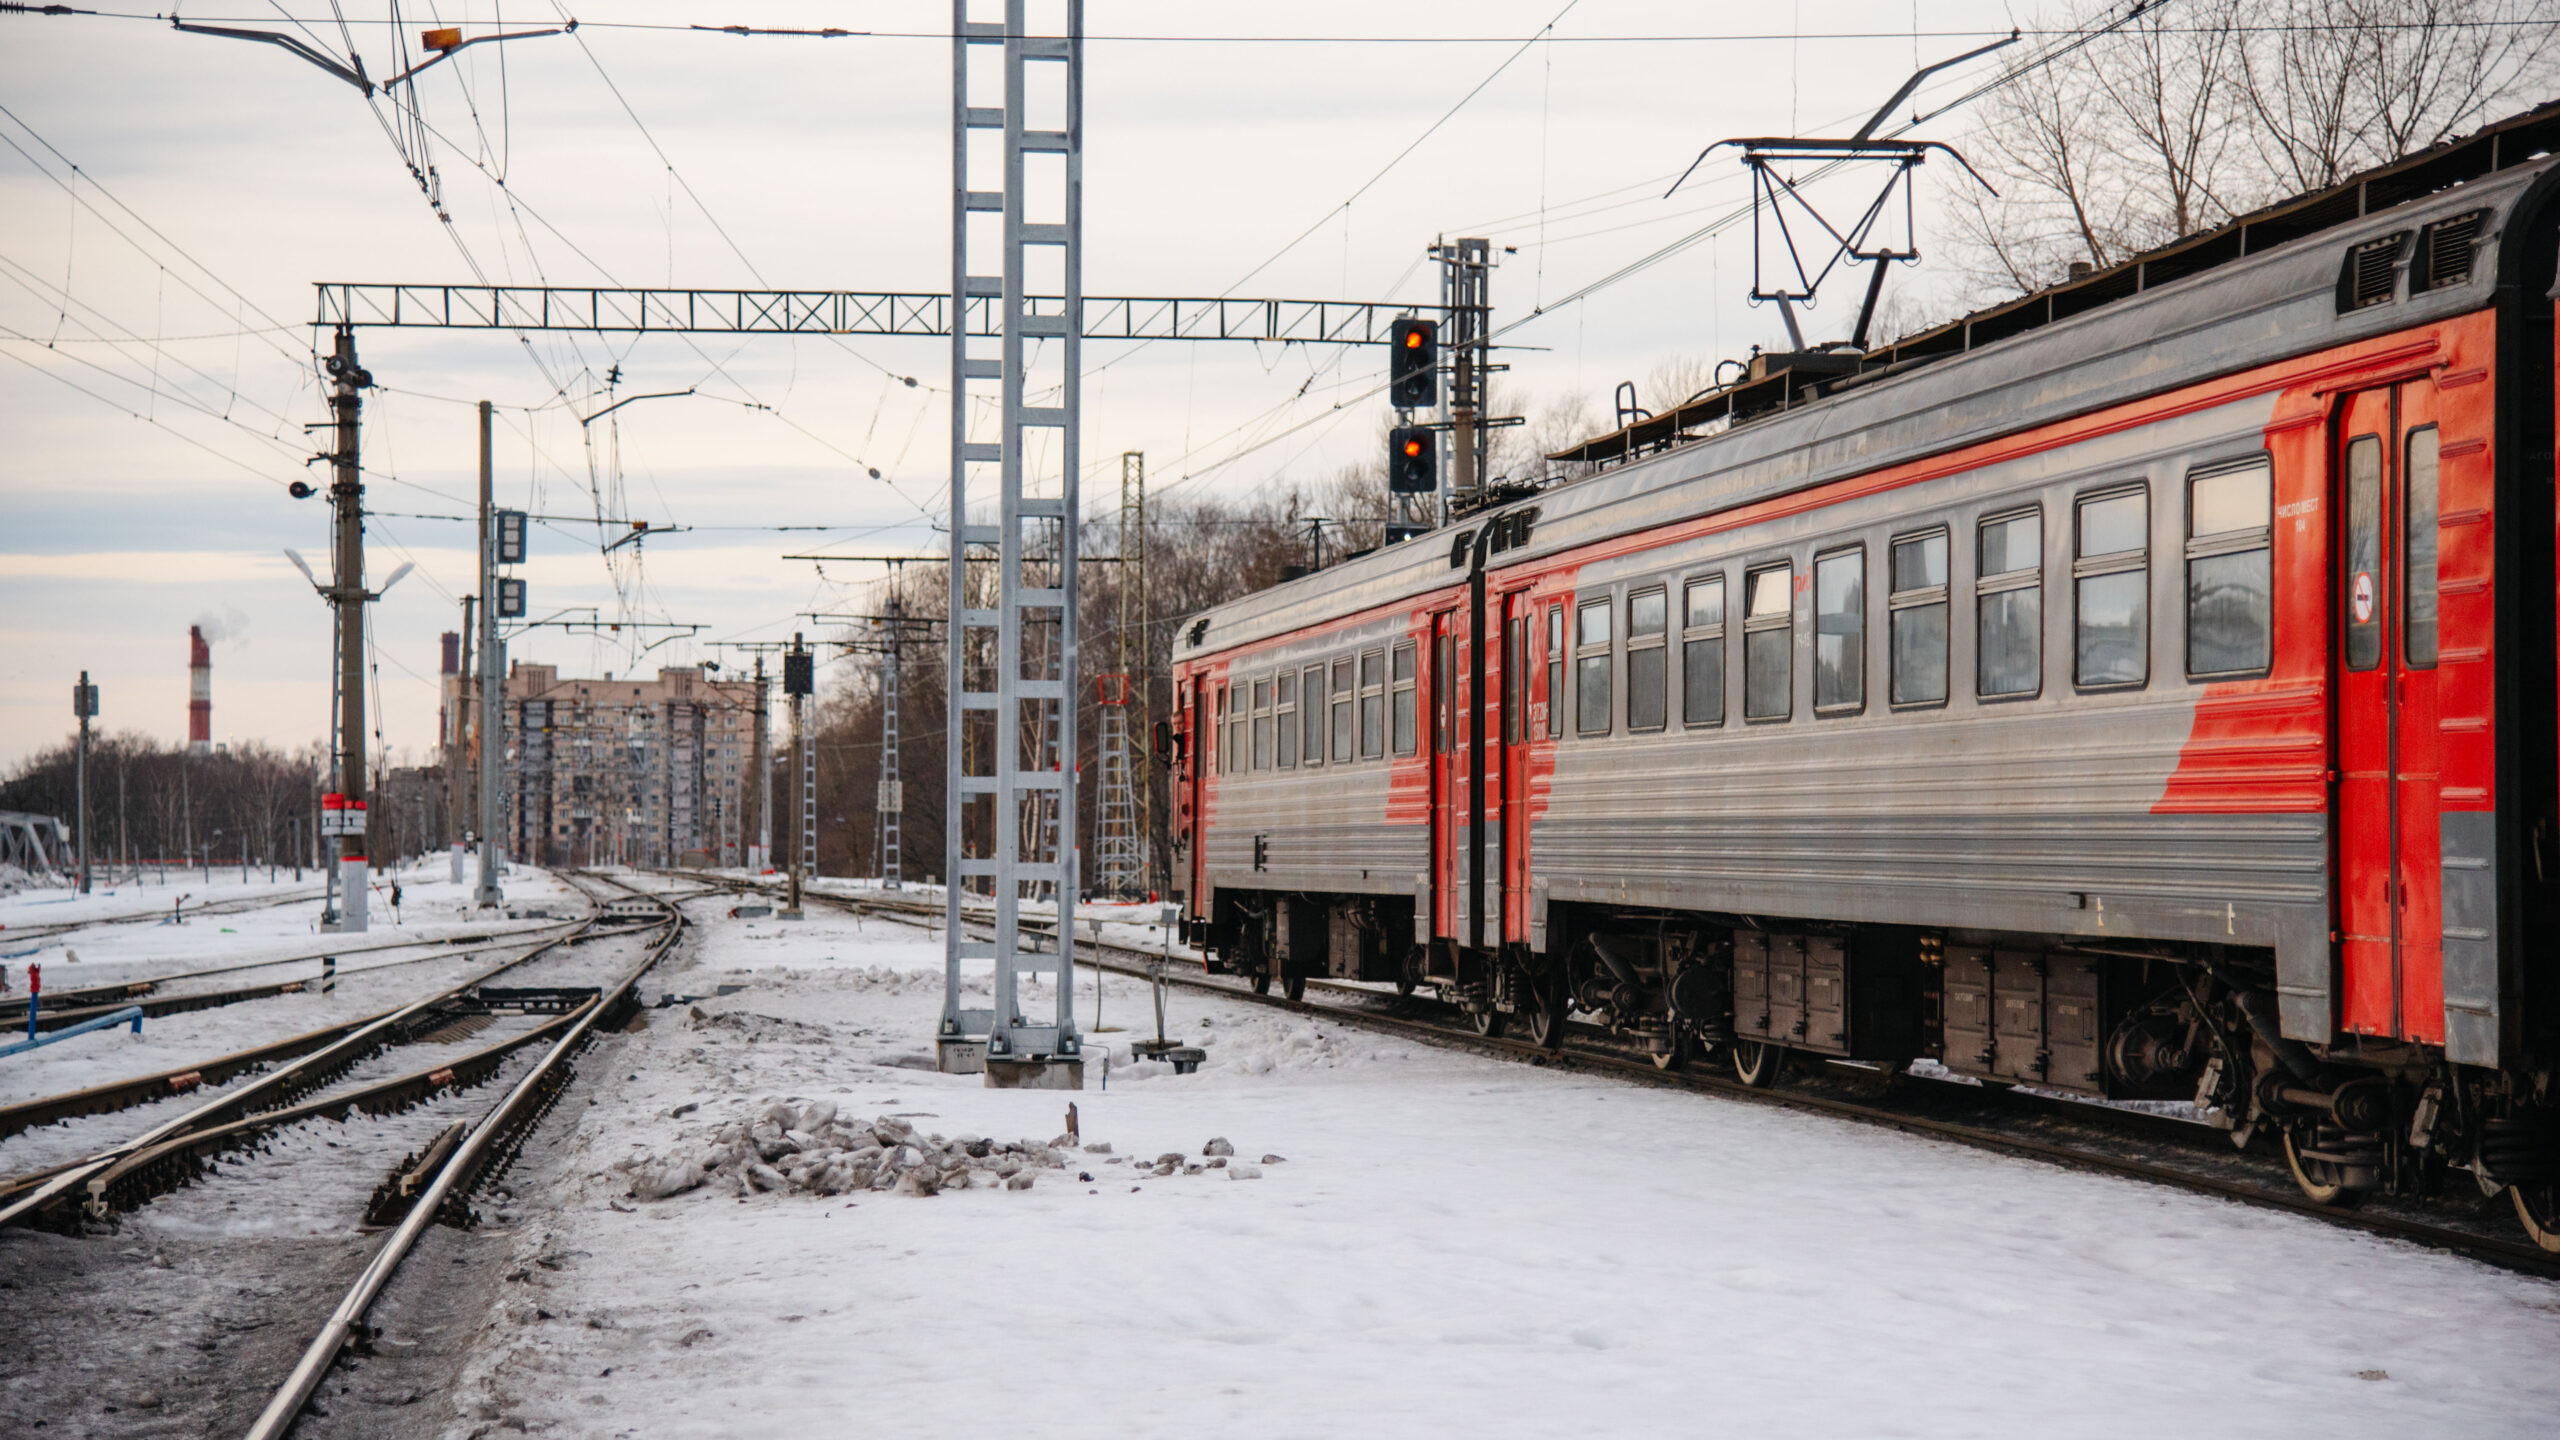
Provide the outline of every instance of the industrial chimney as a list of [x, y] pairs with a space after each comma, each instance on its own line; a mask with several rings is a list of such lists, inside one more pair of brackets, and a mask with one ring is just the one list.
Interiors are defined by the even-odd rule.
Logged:
[[190, 626], [191, 657], [190, 662], [191, 696], [189, 706], [189, 753], [197, 755], [209, 754], [211, 750], [210, 729], [211, 715], [209, 646], [199, 626]]

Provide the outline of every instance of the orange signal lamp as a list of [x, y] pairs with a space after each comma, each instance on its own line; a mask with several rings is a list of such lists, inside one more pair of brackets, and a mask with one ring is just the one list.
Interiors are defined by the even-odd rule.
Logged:
[[462, 33], [458, 27], [427, 29], [422, 33], [422, 46], [431, 50], [452, 50], [462, 45]]

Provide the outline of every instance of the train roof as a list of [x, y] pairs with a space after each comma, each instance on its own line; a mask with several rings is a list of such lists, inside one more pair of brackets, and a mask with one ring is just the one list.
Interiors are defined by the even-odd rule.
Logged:
[[[1585, 443], [1555, 458], [1624, 462], [1444, 528], [1211, 608], [1177, 633], [1175, 659], [1194, 659], [1428, 592], [1464, 574], [1468, 561], [1454, 541], [1491, 517], [1534, 504], [1539, 515], [1527, 541], [1504, 552], [1506, 566], [1621, 534], [1763, 500], [2305, 353], [2486, 307], [2493, 298], [2504, 218], [2535, 180], [2560, 166], [2560, 102], [2129, 261], [1867, 353], [1854, 373], [1782, 371], [1713, 393], [1654, 420]], [[2432, 288], [2399, 284], [2410, 264], [2433, 265]], [[1697, 439], [1683, 429], [1723, 418], [1731, 427]]]

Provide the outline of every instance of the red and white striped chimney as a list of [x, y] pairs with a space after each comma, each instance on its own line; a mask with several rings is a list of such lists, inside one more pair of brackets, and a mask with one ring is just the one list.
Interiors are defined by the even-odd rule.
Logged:
[[190, 626], [191, 659], [190, 664], [191, 696], [189, 704], [189, 751], [194, 754], [208, 754], [211, 748], [210, 650], [199, 626]]

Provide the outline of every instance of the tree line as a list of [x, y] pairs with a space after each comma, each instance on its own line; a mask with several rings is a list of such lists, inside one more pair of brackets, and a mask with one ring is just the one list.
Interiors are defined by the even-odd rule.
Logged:
[[[87, 770], [91, 862], [102, 871], [137, 864], [182, 863], [209, 855], [214, 863], [289, 864], [312, 853], [311, 826], [327, 765], [326, 747], [314, 742], [288, 751], [254, 739], [208, 754], [191, 754], [184, 743], [165, 743], [137, 731], [92, 736]], [[76, 834], [79, 824], [76, 741], [67, 740], [26, 758], [0, 787], [0, 808], [57, 816]]]

